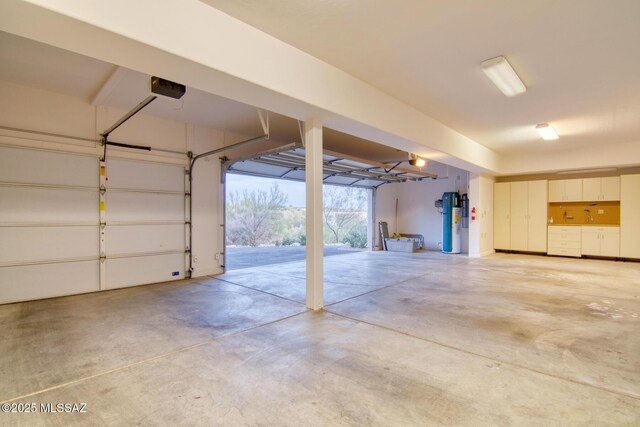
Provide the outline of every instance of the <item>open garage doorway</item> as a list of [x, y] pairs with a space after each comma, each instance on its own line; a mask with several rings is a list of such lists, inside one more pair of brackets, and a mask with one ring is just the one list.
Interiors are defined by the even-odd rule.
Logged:
[[[223, 159], [225, 190], [225, 273], [217, 279], [273, 295], [302, 304], [306, 303], [307, 267], [306, 262], [305, 185], [306, 152], [302, 144], [296, 142]], [[325, 307], [423, 274], [425, 253], [402, 253], [378, 250], [377, 195], [381, 188], [390, 187], [390, 191], [382, 198], [381, 213], [390, 205], [387, 196], [392, 195], [395, 206], [395, 186], [425, 180], [431, 182], [438, 177], [433, 173], [404, 165], [409, 159], [406, 152], [379, 146], [371, 142], [358, 140], [351, 144], [336, 144], [336, 140], [344, 141], [344, 135], [325, 129], [327, 136], [323, 157], [323, 240], [324, 244], [323, 279], [323, 296]], [[278, 224], [277, 218], [288, 217], [294, 219], [287, 225]], [[420, 192], [414, 192], [411, 197], [426, 203]], [[280, 194], [291, 184], [294, 194]], [[408, 271], [396, 267], [407, 263], [413, 266]], [[373, 156], [387, 157], [389, 161], [374, 160]], [[247, 226], [255, 228], [247, 234]]]
[[[267, 265], [304, 261], [306, 256], [305, 204], [305, 186], [303, 182], [263, 177], [234, 173], [226, 174], [225, 269], [229, 271]], [[371, 189], [330, 185], [324, 185], [323, 190], [323, 199], [324, 257], [337, 256], [365, 250], [370, 247], [371, 199]]]

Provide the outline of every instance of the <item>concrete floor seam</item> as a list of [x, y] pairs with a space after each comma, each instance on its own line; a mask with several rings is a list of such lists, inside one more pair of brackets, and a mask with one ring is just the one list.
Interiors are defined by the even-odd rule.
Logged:
[[467, 354], [514, 367], [527, 370], [539, 374], [575, 384], [592, 388], [620, 396], [631, 398], [636, 400], [640, 400], [640, 396], [610, 389], [592, 384], [586, 383], [569, 378], [563, 377], [515, 363], [498, 359], [471, 351], [449, 345], [445, 343], [420, 337], [401, 331], [382, 325], [355, 318], [329, 310], [325, 309], [326, 312], [346, 319], [376, 327], [392, 332], [430, 343], [453, 350], [462, 352]]
[[430, 273], [426, 273], [423, 275], [410, 278], [391, 284], [378, 288], [370, 290], [358, 295], [346, 298], [346, 299], [329, 304], [325, 305], [325, 307], [330, 307], [335, 305], [341, 303], [348, 301], [376, 292], [388, 289], [389, 288], [400, 285], [407, 282], [414, 280], [419, 277], [425, 276]]
[[210, 339], [204, 341], [154, 356], [150, 358], [144, 359], [124, 365], [116, 367], [106, 371], [101, 372], [64, 383], [56, 385], [40, 390], [15, 397], [0, 402], [2, 404], [11, 402], [23, 399], [72, 385], [116, 372], [147, 363], [175, 354], [193, 349], [212, 342], [215, 339]]
[[[345, 302], [374, 292], [384, 290], [394, 286], [400, 285], [407, 282], [427, 275], [431, 273], [425, 273], [410, 278], [378, 288], [370, 290], [354, 296], [338, 301], [326, 305], [323, 307], [329, 307], [339, 303]], [[220, 278], [216, 276], [208, 276], [208, 277], [238, 286], [248, 289], [257, 291], [268, 295], [277, 297], [287, 301], [292, 302], [303, 305], [307, 305], [306, 304], [276, 294], [265, 291], [249, 286], [240, 284], [228, 279]], [[328, 283], [341, 284], [337, 282], [325, 281]], [[285, 274], [281, 274], [284, 276], [299, 278], [294, 276], [289, 276]], [[273, 273], [269, 272], [271, 274], [277, 274]]]
[[238, 335], [245, 333], [289, 319], [309, 312], [308, 309], [298, 313], [245, 329], [205, 340], [194, 344], [157, 355], [150, 358], [144, 359], [91, 375], [36, 391], [1, 401], [0, 404], [3, 404], [23, 399], [76, 384], [113, 373], [125, 370], [137, 366], [152, 362], [177, 354], [189, 351], [196, 348]]
[[294, 300], [272, 293], [268, 292], [255, 288], [245, 285], [240, 284], [232, 281], [228, 279], [218, 278], [214, 278], [217, 280], [221, 281], [248, 289], [279, 298], [289, 302], [297, 303], [295, 304], [306, 306], [306, 304], [299, 301]]
[[[269, 275], [284, 276], [288, 278], [298, 279], [302, 280], [306, 280], [306, 276], [298, 276], [281, 272], [275, 273], [271, 271], [267, 270], [256, 269], [250, 268], [245, 269], [232, 270], [226, 273], [230, 273], [249, 270], [256, 273], [265, 273]], [[344, 283], [325, 280], [323, 282], [329, 283], [340, 284], [344, 284]], [[221, 280], [225, 280], [219, 278], [219, 276], [209, 276]], [[352, 285], [357, 285], [362, 286], [361, 284], [349, 284]]]

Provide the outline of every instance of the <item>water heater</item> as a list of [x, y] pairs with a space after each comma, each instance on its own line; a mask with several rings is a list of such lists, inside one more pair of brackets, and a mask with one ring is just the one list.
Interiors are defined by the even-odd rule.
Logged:
[[460, 196], [459, 192], [447, 192], [443, 194], [442, 201], [442, 242], [442, 253], [460, 253], [461, 249], [461, 219]]

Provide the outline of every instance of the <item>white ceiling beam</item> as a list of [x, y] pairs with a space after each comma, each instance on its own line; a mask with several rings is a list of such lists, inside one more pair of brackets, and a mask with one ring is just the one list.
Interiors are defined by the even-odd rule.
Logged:
[[133, 3], [127, 0], [4, 0], [0, 23], [0, 30], [32, 39], [151, 75], [160, 73], [166, 78], [202, 90], [301, 120], [321, 116], [326, 127], [422, 155], [444, 163], [474, 171], [497, 171], [500, 157], [491, 150], [464, 136], [405, 103], [318, 59], [197, 0], [164, 0], [160, 6], [156, 0], [138, 0]]
[[552, 155], [544, 152], [533, 154], [517, 154], [503, 156], [500, 170], [502, 175], [507, 175], [545, 173], [551, 173], [568, 170], [610, 167], [620, 168], [637, 166], [640, 158], [640, 141], [620, 144], [601, 144], [600, 146], [586, 147], [580, 150], [573, 149], [553, 152]]
[[113, 92], [119, 85], [123, 77], [127, 72], [127, 70], [121, 67], [116, 66], [110, 76], [99, 86], [90, 100], [90, 104], [94, 106], [107, 104], [106, 103]]

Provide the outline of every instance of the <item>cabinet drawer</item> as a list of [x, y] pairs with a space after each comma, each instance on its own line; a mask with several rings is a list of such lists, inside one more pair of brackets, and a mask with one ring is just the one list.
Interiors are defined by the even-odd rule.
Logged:
[[581, 257], [581, 251], [578, 247], [578, 249], [566, 248], [561, 248], [549, 247], [547, 253], [550, 255], [568, 256], [573, 257]]
[[580, 249], [581, 247], [581, 241], [579, 240], [561, 241], [555, 240], [551, 240], [551, 238], [548, 242], [548, 247], [561, 248]]
[[581, 227], [569, 226], [548, 226], [548, 235], [551, 236], [561, 236], [559, 235], [573, 236], [575, 237], [580, 236], [581, 231]]
[[581, 234], [549, 234], [547, 238], [551, 241], [573, 241], [580, 242], [580, 240]]

